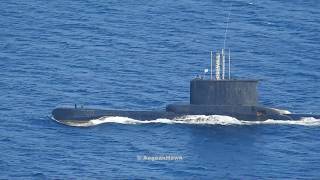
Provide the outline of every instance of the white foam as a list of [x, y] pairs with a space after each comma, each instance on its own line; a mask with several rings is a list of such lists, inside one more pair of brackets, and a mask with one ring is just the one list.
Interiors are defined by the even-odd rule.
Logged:
[[185, 116], [178, 118], [177, 118], [173, 120], [177, 123], [186, 124], [203, 124], [220, 125], [240, 125], [241, 123], [242, 122], [237, 119], [229, 116], [213, 115], [208, 116], [204, 115], [187, 115], [189, 116]]
[[202, 115], [190, 115], [172, 119], [167, 119], [145, 120], [138, 120], [125, 117], [114, 116], [110, 117], [104, 117], [87, 121], [57, 121], [69, 126], [84, 127], [95, 126], [101, 124], [110, 123], [129, 124], [127, 125], [138, 124], [150, 124], [154, 123], [171, 124], [184, 124], [207, 125], [226, 125], [224, 126], [231, 125], [258, 125], [262, 124], [267, 125], [277, 124], [282, 125], [290, 125], [313, 126], [320, 126], [320, 119], [316, 119], [311, 117], [305, 118], [300, 119], [302, 120], [275, 120], [271, 119], [263, 121], [247, 121], [239, 120], [235, 118], [229, 116], [213, 115], [208, 116]]
[[281, 114], [291, 114], [291, 112], [287, 110], [279, 109], [273, 108], [269, 108], [272, 109], [280, 113]]
[[289, 125], [293, 125], [310, 126], [320, 126], [320, 119], [316, 119], [312, 117], [306, 117], [308, 118], [303, 118], [299, 120], [275, 120], [271, 119], [263, 121], [243, 121], [244, 124], [252, 125], [257, 124], [272, 124]]

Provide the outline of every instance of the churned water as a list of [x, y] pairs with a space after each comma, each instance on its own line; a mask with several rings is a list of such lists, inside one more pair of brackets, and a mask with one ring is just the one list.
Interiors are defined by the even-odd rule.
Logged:
[[223, 116], [194, 116], [171, 120], [161, 119], [144, 122], [124, 117], [113, 117], [92, 120], [78, 127], [62, 125], [48, 117], [55, 106], [79, 104], [117, 109], [160, 109], [173, 102], [188, 101], [189, 93], [189, 80], [201, 73], [210, 65], [210, 50], [222, 49], [228, 11], [231, 10], [226, 47], [231, 48], [232, 60], [232, 76], [261, 80], [259, 87], [260, 103], [267, 106], [285, 109], [297, 113], [319, 113], [320, 95], [320, 43], [320, 3], [315, 0], [287, 0], [269, 1], [247, 0], [215, 1], [203, 0], [147, 1], [58, 0], [54, 1], [26, 0], [24, 1], [0, 1], [0, 125], [0, 179], [125, 179], [129, 178], [164, 179], [286, 179], [297, 178], [320, 179], [320, 120], [312, 118], [303, 119], [297, 122], [277, 120], [268, 120], [264, 122], [250, 122]]

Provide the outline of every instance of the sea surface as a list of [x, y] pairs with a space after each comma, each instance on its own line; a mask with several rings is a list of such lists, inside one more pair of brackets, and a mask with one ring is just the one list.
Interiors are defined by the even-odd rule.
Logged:
[[[35, 0], [12, 1], [2, 0], [0, 6], [0, 179], [294, 179], [320, 179], [320, 120], [312, 118], [303, 119], [297, 122], [277, 120], [253, 123], [224, 116], [194, 116], [182, 121], [160, 119], [144, 122], [124, 117], [116, 117], [90, 121], [87, 127], [76, 127], [59, 124], [50, 118], [52, 110], [57, 106], [78, 104], [87, 107], [102, 107], [110, 109], [164, 109], [167, 103], [189, 102], [189, 81], [210, 67], [210, 52], [223, 48], [228, 14], [230, 14], [225, 48], [231, 49], [231, 74], [233, 78], [260, 79], [259, 90], [260, 103], [266, 106], [289, 110], [294, 113], [309, 113], [320, 114], [320, 4], [318, 0], [272, 0], [268, 1], [248, 0], [215, 1], [177, 0], [173, 1], [155, 0], [124, 1], [106, 0], [57, 0], [53, 1]], [[167, 156], [174, 159], [160, 159]]]

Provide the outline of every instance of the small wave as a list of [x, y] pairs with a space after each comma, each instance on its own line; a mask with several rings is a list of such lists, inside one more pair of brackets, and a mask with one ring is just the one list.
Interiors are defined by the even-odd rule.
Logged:
[[293, 125], [310, 126], [320, 126], [320, 119], [316, 119], [312, 117], [308, 117], [298, 120], [275, 120], [271, 119], [263, 121], [242, 121], [243, 123], [248, 125], [263, 124], [272, 124], [289, 125]]
[[87, 127], [94, 126], [107, 123], [131, 124], [150, 124], [154, 123], [171, 124], [185, 124], [206, 125], [257, 125], [261, 124], [268, 125], [276, 124], [283, 125], [290, 125], [313, 126], [320, 126], [320, 119], [316, 119], [311, 117], [305, 118], [298, 120], [275, 120], [271, 119], [263, 121], [249, 121], [239, 120], [235, 118], [229, 116], [215, 115], [208, 115], [210, 116], [202, 115], [188, 115], [172, 119], [167, 119], [145, 120], [138, 120], [125, 117], [114, 116], [110, 117], [103, 117], [98, 119], [94, 119], [86, 121], [71, 121], [73, 120], [58, 121], [56, 122], [62, 123], [66, 125], [78, 127]]

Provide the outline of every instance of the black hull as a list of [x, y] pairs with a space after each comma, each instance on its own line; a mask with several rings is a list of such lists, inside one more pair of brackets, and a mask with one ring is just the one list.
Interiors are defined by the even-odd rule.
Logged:
[[114, 116], [125, 117], [138, 120], [144, 120], [167, 119], [173, 119], [188, 115], [223, 115], [230, 116], [236, 118], [240, 120], [253, 121], [263, 121], [268, 119], [285, 120], [300, 120], [301, 118], [308, 117], [320, 118], [320, 115], [304, 114], [282, 114], [272, 113], [265, 115], [260, 116], [254, 113], [250, 114], [232, 113], [233, 114], [225, 113], [194, 113], [190, 112], [178, 113], [167, 111], [135, 111], [113, 110], [107, 110], [84, 108], [57, 108], [52, 111], [52, 117], [59, 122], [64, 121], [74, 121], [85, 122], [94, 119], [98, 119], [104, 117], [110, 117]]
[[52, 115], [54, 119], [59, 120], [76, 120], [83, 121], [95, 119], [100, 119], [98, 118], [112, 116], [126, 117], [139, 120], [152, 120], [161, 118], [172, 119], [178, 116], [177, 114], [171, 112], [161, 111], [135, 111], [113, 110], [104, 110], [100, 109], [82, 108], [57, 108], [52, 111]]

